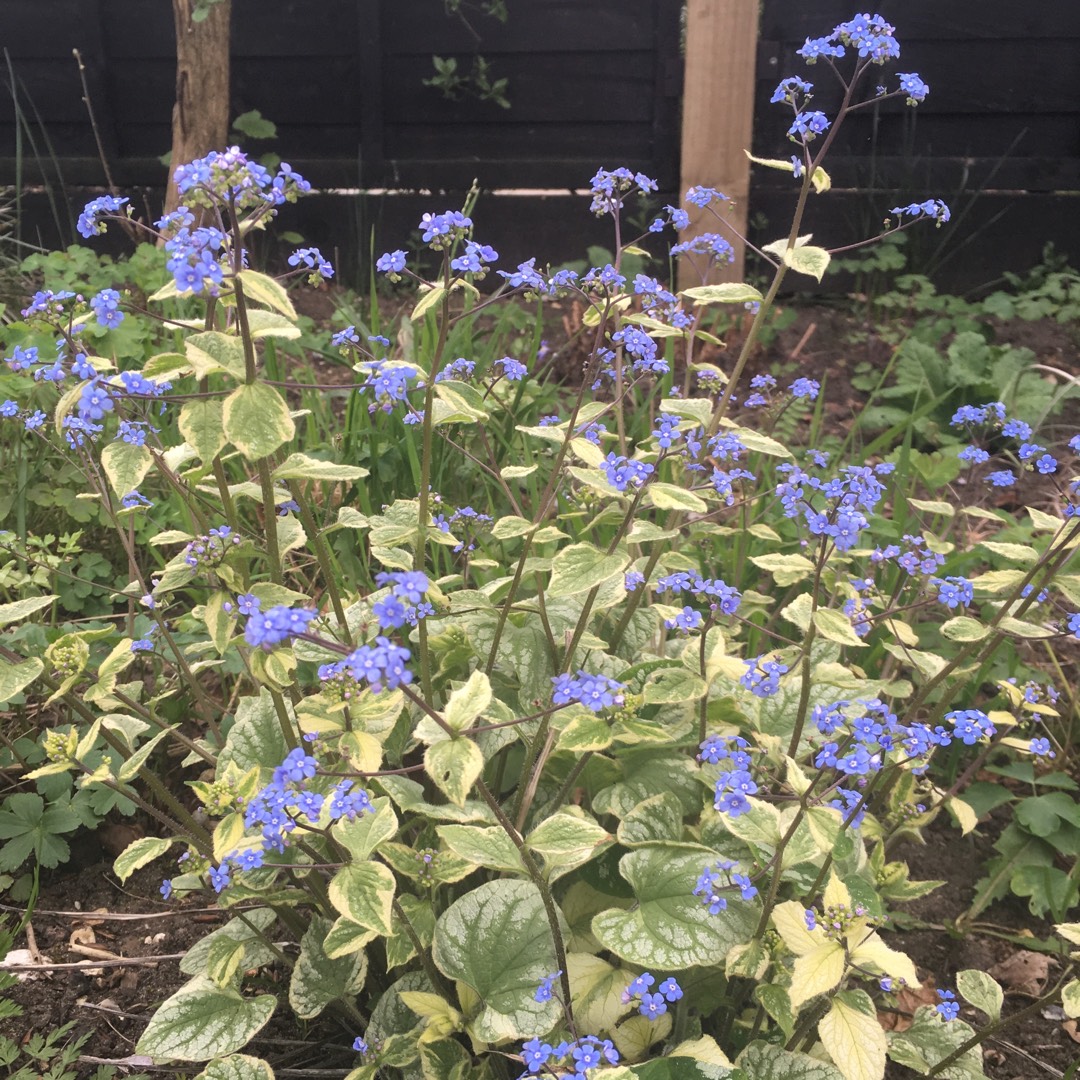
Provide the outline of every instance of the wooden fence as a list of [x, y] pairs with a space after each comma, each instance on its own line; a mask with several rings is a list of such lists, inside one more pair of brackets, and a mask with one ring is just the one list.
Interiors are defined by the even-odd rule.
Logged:
[[[782, 233], [793, 202], [790, 176], [746, 167], [738, 151], [752, 129], [756, 154], [788, 157], [785, 113], [767, 99], [781, 76], [798, 71], [819, 83], [821, 109], [835, 105], [824, 65], [806, 69], [794, 49], [852, 15], [850, 0], [761, 0], [734, 0], [688, 0], [690, 44], [684, 61], [681, 45], [682, 0], [509, 0], [506, 24], [470, 12], [471, 26], [447, 13], [442, 0], [233, 0], [233, 115], [256, 109], [278, 126], [273, 148], [322, 188], [431, 190], [447, 195], [321, 196], [291, 214], [290, 223], [312, 241], [351, 256], [368, 250], [373, 226], [380, 245], [400, 243], [423, 209], [455, 205], [475, 177], [485, 189], [581, 189], [597, 166], [628, 165], [657, 177], [666, 202], [687, 182], [715, 184], [743, 197], [755, 240], [769, 240]], [[890, 102], [847, 120], [830, 166], [835, 192], [812, 203], [810, 226], [824, 244], [845, 243], [872, 230], [895, 201], [937, 194], [954, 205], [954, 225], [920, 239], [924, 260], [943, 248], [948, 282], [986, 280], [1003, 267], [1031, 265], [1048, 239], [1080, 259], [1080, 2], [1051, 0], [1019, 6], [1009, 0], [878, 0], [881, 13], [896, 24], [903, 47], [901, 70], [922, 72], [932, 96], [915, 111]], [[104, 176], [71, 49], [81, 50], [102, 145], [118, 186], [161, 187], [174, 89], [173, 30], [169, 0], [7, 0], [0, 5], [0, 40], [14, 92], [0, 116], [0, 183], [101, 186]], [[486, 197], [478, 213], [484, 238], [506, 257], [579, 258], [587, 243], [611, 241], [575, 196]], [[511, 108], [467, 96], [454, 102], [429, 85], [433, 54], [456, 58], [465, 71], [479, 52], [489, 61], [491, 78], [508, 77]], [[705, 17], [713, 28], [707, 47], [695, 35]]]

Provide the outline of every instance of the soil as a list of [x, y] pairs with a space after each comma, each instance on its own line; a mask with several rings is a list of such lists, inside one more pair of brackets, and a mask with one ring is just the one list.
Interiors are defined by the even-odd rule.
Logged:
[[[186, 981], [175, 958], [147, 960], [181, 953], [230, 916], [192, 901], [163, 903], [158, 894], [161, 872], [148, 867], [120, 885], [98, 837], [81, 834], [75, 847], [82, 864], [72, 862], [45, 880], [31, 925], [37, 949], [51, 964], [92, 963], [71, 944], [96, 945], [119, 957], [144, 958], [134, 965], [77, 970], [44, 966], [21, 981], [12, 994], [24, 1014], [0, 1021], [0, 1032], [19, 1041], [74, 1021], [72, 1037], [87, 1034], [81, 1075], [89, 1076], [96, 1066], [86, 1059], [120, 1062], [132, 1055], [139, 1036], [157, 1005]], [[1001, 810], [966, 838], [949, 822], [938, 818], [927, 830], [925, 847], [910, 843], [890, 854], [909, 863], [914, 880], [946, 878], [945, 884], [930, 896], [908, 906], [904, 927], [888, 941], [913, 957], [927, 986], [954, 987], [956, 972], [969, 967], [985, 971], [1026, 951], [1008, 937], [1048, 938], [1053, 928], [1031, 916], [1024, 902], [1013, 897], [989, 907], [980, 923], [962, 935], [953, 931], [956, 920], [966, 911], [1002, 820]], [[751, 366], [760, 372], [786, 365], [793, 378], [802, 375], [826, 381], [826, 421], [834, 431], [845, 433], [863, 397], [849, 382], [856, 364], [866, 361], [879, 368], [887, 362], [893, 347], [845, 310], [821, 305], [798, 309], [788, 325], [771, 337]], [[1037, 1080], [1063, 1076], [1080, 1055], [1080, 1045], [1067, 1033], [1060, 1010], [1050, 1009], [1025, 1019], [984, 1044], [984, 1066], [990, 1080]], [[300, 1026], [283, 1006], [247, 1052], [263, 1056], [280, 1076], [343, 1077], [356, 1059], [349, 1047], [353, 1036], [330, 1018]], [[1044, 363], [1080, 375], [1077, 331], [1047, 321], [995, 326], [996, 341], [1026, 345]], [[586, 352], [578, 337], [580, 313], [570, 304], [552, 310], [549, 363], [561, 381], [574, 386], [580, 379]], [[701, 358], [730, 368], [746, 327], [735, 326], [723, 348], [710, 347]], [[348, 367], [315, 360], [315, 371], [321, 381], [348, 384], [354, 377]], [[308, 293], [305, 312], [325, 324], [335, 308], [332, 296]], [[1019, 985], [1006, 993], [1005, 1016], [1022, 1010], [1033, 998]], [[1072, 403], [1062, 430], [1079, 429], [1080, 404]], [[889, 1080], [915, 1076], [905, 1069], [890, 1065]], [[961, 1016], [977, 1025], [982, 1017], [965, 1005]], [[271, 971], [260, 979], [283, 978]], [[1048, 483], [1045, 501], [1054, 499]]]

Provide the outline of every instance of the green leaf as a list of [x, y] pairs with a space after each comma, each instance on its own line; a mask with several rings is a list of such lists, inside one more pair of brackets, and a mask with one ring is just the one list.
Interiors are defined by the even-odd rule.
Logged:
[[149, 448], [120, 440], [108, 443], [101, 451], [101, 463], [115, 494], [120, 498], [136, 490], [154, 462]]
[[174, 728], [171, 727], [160, 732], [152, 738], [144, 743], [127, 759], [123, 761], [117, 773], [117, 779], [124, 784], [134, 779], [140, 770], [161, 741], [173, 732]]
[[227, 938], [220, 938], [213, 943], [207, 956], [206, 973], [217, 987], [230, 987], [243, 959], [245, 950], [243, 943]]
[[243, 270], [237, 276], [246, 297], [278, 312], [295, 322], [298, 318], [298, 314], [283, 286], [273, 278], [252, 270]]
[[822, 248], [806, 245], [785, 249], [782, 258], [784, 263], [797, 272], [812, 276], [820, 282], [831, 260], [831, 256], [828, 251]]
[[179, 415], [179, 430], [184, 439], [204, 464], [210, 464], [225, 447], [229, 443], [224, 431], [223, 410], [223, 403], [215, 398], [210, 400], [193, 400], [184, 403]]
[[40, 658], [34, 657], [16, 664], [11, 663], [5, 659], [0, 658], [0, 703], [6, 703], [37, 679], [44, 669], [44, 664]]
[[466, 797], [483, 769], [484, 759], [481, 750], [471, 739], [461, 737], [442, 741], [428, 747], [424, 755], [424, 764], [426, 773], [449, 799], [459, 807], [464, 806]]
[[999, 622], [999, 629], [1022, 639], [1043, 639], [1056, 636], [1056, 631], [1048, 627], [1005, 615]]
[[836, 941], [826, 941], [796, 958], [789, 990], [789, 999], [793, 1008], [798, 1010], [800, 1006], [814, 997], [832, 990], [838, 986], [843, 976], [846, 964], [846, 955], [844, 945]]
[[751, 1080], [843, 1080], [843, 1074], [831, 1064], [806, 1054], [793, 1052], [776, 1045], [759, 1041], [749, 1043], [738, 1057], [736, 1063]]
[[657, 845], [632, 851], [619, 861], [620, 874], [632, 885], [638, 906], [628, 911], [610, 910], [599, 913], [592, 921], [592, 932], [602, 945], [626, 961], [645, 967], [672, 970], [722, 964], [729, 949], [750, 939], [757, 921], [749, 905], [732, 899], [722, 919], [711, 915], [692, 892], [707, 858], [707, 853]]
[[700, 770], [684, 756], [658, 753], [655, 749], [627, 752], [622, 756], [623, 778], [609, 787], [601, 789], [593, 798], [593, 811], [599, 814], [612, 814], [621, 819], [642, 801], [652, 796], [667, 792], [678, 798], [686, 813], [691, 814], [701, 810], [704, 788], [700, 781]]
[[990, 631], [989, 625], [969, 616], [958, 616], [948, 620], [942, 624], [940, 629], [943, 636], [949, 640], [961, 642], [972, 642], [981, 640], [989, 635]]
[[395, 891], [395, 880], [391, 871], [380, 863], [366, 862], [346, 866], [340, 870], [329, 883], [329, 897], [336, 910], [354, 922], [385, 936], [391, 933], [392, 904]]
[[886, 1036], [878, 1021], [872, 1000], [863, 990], [841, 992], [835, 996], [828, 1011], [818, 1025], [818, 1033], [823, 1045], [846, 1080], [883, 1080], [886, 1061]]
[[294, 340], [303, 336], [300, 328], [284, 315], [262, 309], [250, 308], [248, 312], [249, 333], [254, 340], [269, 338], [288, 340]]
[[1000, 1019], [1004, 999], [1002, 987], [987, 973], [976, 969], [966, 969], [957, 973], [956, 982], [958, 991], [968, 1002], [984, 1012], [994, 1023]]
[[172, 379], [192, 373], [192, 365], [185, 355], [173, 352], [155, 355], [145, 362], [141, 372], [147, 379]]
[[278, 1004], [274, 995], [267, 994], [254, 998], [244, 998], [236, 990], [217, 987], [207, 977], [197, 976], [169, 998], [158, 1008], [137, 1044], [135, 1053], [148, 1055], [157, 1060], [203, 1061], [231, 1053], [247, 1044], [269, 1020]]
[[471, 726], [485, 711], [491, 703], [493, 695], [489, 677], [482, 671], [478, 669], [473, 671], [464, 685], [454, 690], [451, 694], [443, 714], [447, 724], [456, 731], [460, 732]]
[[246, 968], [257, 968], [275, 961], [278, 955], [259, 935], [259, 931], [268, 931], [276, 920], [276, 914], [269, 907], [251, 909], [245, 912], [243, 919], [239, 917], [234, 918], [195, 943], [180, 962], [180, 970], [187, 975], [207, 975], [211, 951], [219, 941], [244, 945]]
[[751, 557], [750, 562], [773, 575], [778, 585], [784, 587], [805, 579], [813, 573], [814, 564], [803, 555], [774, 553]]
[[365, 862], [381, 843], [392, 838], [398, 829], [398, 820], [388, 798], [376, 798], [372, 804], [374, 812], [363, 814], [352, 820], [342, 818], [332, 826], [332, 835], [350, 854], [355, 862]]
[[253, 461], [266, 457], [293, 438], [295, 427], [287, 403], [275, 388], [264, 383], [254, 383], [239, 387], [224, 400], [223, 421], [226, 436], [243, 454], [247, 459]]
[[410, 321], [416, 321], [422, 318], [425, 313], [441, 301], [447, 290], [442, 285], [428, 288], [422, 292], [420, 299], [414, 307], [410, 315]]
[[483, 422], [489, 419], [489, 413], [484, 406], [484, 398], [477, 389], [464, 383], [451, 381], [437, 383], [435, 388], [437, 411], [433, 413], [434, 424]]
[[650, 676], [643, 689], [643, 696], [645, 704], [659, 704], [697, 701], [708, 693], [708, 688], [704, 680], [697, 674], [683, 667], [671, 667], [658, 670]]
[[731, 429], [748, 450], [765, 454], [769, 456], [785, 458], [793, 458], [792, 453], [785, 445], [774, 439], [752, 429], [736, 427]]
[[436, 965], [446, 977], [467, 983], [480, 997], [481, 1011], [471, 1025], [478, 1038], [488, 1043], [545, 1034], [554, 1026], [562, 1011], [557, 1001], [537, 1002], [533, 994], [543, 978], [557, 969], [553, 944], [540, 893], [532, 882], [499, 880], [481, 884], [451, 905], [437, 921], [432, 955]]
[[858, 637], [853, 628], [850, 619], [841, 612], [834, 609], [820, 608], [813, 613], [813, 624], [824, 639], [847, 646], [858, 647], [865, 647], [866, 643]]
[[149, 863], [167, 852], [174, 841], [170, 839], [149, 837], [136, 840], [127, 847], [114, 861], [114, 872], [122, 883], [136, 870]]
[[1036, 563], [1040, 556], [1038, 551], [1029, 545], [991, 541], [979, 541], [979, 546], [1010, 560], [1023, 563]]
[[622, 573], [629, 561], [627, 554], [618, 552], [608, 555], [590, 543], [575, 543], [564, 548], [553, 558], [551, 580], [547, 595], [552, 599], [576, 595], [601, 585]]
[[512, 515], [498, 519], [491, 531], [492, 537], [497, 540], [511, 539], [525, 535], [537, 528], [536, 524], [522, 517]]
[[[794, 173], [794, 162], [789, 159], [769, 159], [756, 157], [748, 151], [743, 151], [752, 163], [778, 170]], [[827, 192], [831, 189], [831, 179], [826, 171], [821, 166], [817, 166], [811, 176], [811, 182], [816, 194], [821, 194]]]
[[360, 952], [379, 935], [373, 930], [366, 928], [346, 917], [342, 916], [335, 920], [323, 940], [322, 947], [324, 954], [332, 960]]
[[243, 1054], [233, 1054], [211, 1062], [194, 1080], [275, 1080], [274, 1073], [269, 1064], [262, 1059]]
[[58, 596], [51, 594], [46, 595], [30, 597], [15, 601], [11, 603], [0, 604], [0, 627], [19, 621], [49, 606]]
[[281, 763], [288, 751], [272, 698], [264, 689], [259, 695], [242, 697], [235, 711], [235, 722], [230, 730], [218, 760], [218, 773], [222, 774], [231, 761], [242, 773], [254, 767], [260, 767], [264, 776], [264, 782], [269, 782], [269, 773]]
[[361, 466], [343, 465], [310, 457], [302, 453], [294, 453], [289, 455], [283, 463], [272, 471], [272, 478], [276, 480], [305, 479], [321, 481], [340, 481], [351, 482], [369, 476], [369, 471]]
[[436, 830], [440, 838], [455, 855], [473, 864], [499, 870], [524, 874], [525, 868], [518, 850], [501, 826], [482, 826], [450, 824], [438, 826]]
[[730, 282], [718, 284], [698, 286], [681, 291], [679, 295], [688, 298], [698, 305], [704, 305], [720, 303], [735, 303], [762, 302], [763, 296], [757, 289], [745, 283]]
[[245, 379], [245, 363], [242, 345], [238, 338], [214, 330], [190, 335], [185, 342], [185, 351], [187, 359], [196, 375], [201, 378], [218, 373], [226, 373], [238, 380]]
[[588, 861], [611, 843], [612, 836], [595, 821], [566, 810], [560, 810], [539, 823], [527, 837], [526, 842], [529, 849], [541, 855], [553, 880]]
[[[905, 1031], [891, 1033], [888, 1038], [888, 1053], [892, 1060], [925, 1075], [940, 1061], [957, 1049], [974, 1034], [973, 1029], [961, 1019], [943, 1023], [933, 1007], [923, 1006], [916, 1010], [912, 1025]], [[973, 1046], [951, 1065], [937, 1074], [947, 1080], [984, 1080], [981, 1047]]]
[[623, 818], [618, 827], [617, 836], [620, 843], [628, 847], [636, 847], [665, 841], [680, 842], [683, 836], [683, 808], [677, 797], [670, 793], [663, 793], [646, 799], [639, 803]]
[[309, 926], [302, 939], [300, 954], [294, 965], [289, 986], [289, 1004], [301, 1020], [309, 1020], [320, 1014], [333, 1001], [353, 996], [363, 987], [367, 972], [366, 956], [360, 952], [330, 960], [323, 951], [323, 942], [330, 927], [329, 921], [320, 916], [312, 916]]
[[681, 510], [691, 512], [704, 513], [708, 508], [707, 503], [697, 495], [687, 489], [671, 484], [656, 482], [649, 484], [647, 490], [648, 497], [652, 505], [659, 509], [670, 510]]
[[1080, 979], [1073, 979], [1062, 988], [1062, 1006], [1067, 1016], [1073, 1019], [1080, 1017]]

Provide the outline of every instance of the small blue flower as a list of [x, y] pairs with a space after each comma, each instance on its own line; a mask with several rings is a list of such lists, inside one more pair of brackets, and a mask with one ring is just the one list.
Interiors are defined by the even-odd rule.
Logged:
[[935, 1007], [939, 1015], [947, 1022], [955, 1020], [959, 1016], [960, 1008], [959, 1002], [955, 1001], [955, 994], [951, 991], [938, 989], [937, 994], [941, 1000]]
[[543, 978], [534, 995], [534, 1000], [539, 1003], [547, 1002], [552, 999], [553, 993], [552, 988], [553, 984], [563, 973], [561, 969]]

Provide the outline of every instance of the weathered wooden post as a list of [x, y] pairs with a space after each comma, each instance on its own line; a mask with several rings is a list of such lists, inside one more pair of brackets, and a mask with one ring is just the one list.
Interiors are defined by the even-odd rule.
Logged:
[[[746, 235], [750, 168], [745, 152], [750, 149], [753, 120], [759, 0], [688, 0], [681, 152], [681, 195], [694, 184], [714, 187], [728, 195], [736, 205], [726, 210], [739, 233]], [[689, 206], [691, 223], [682, 240], [709, 231], [719, 231], [709, 211]], [[734, 264], [716, 273], [715, 280], [743, 280], [745, 252], [730, 234], [737, 255]], [[680, 279], [683, 286], [700, 282], [688, 280], [688, 266], [680, 265]]]

